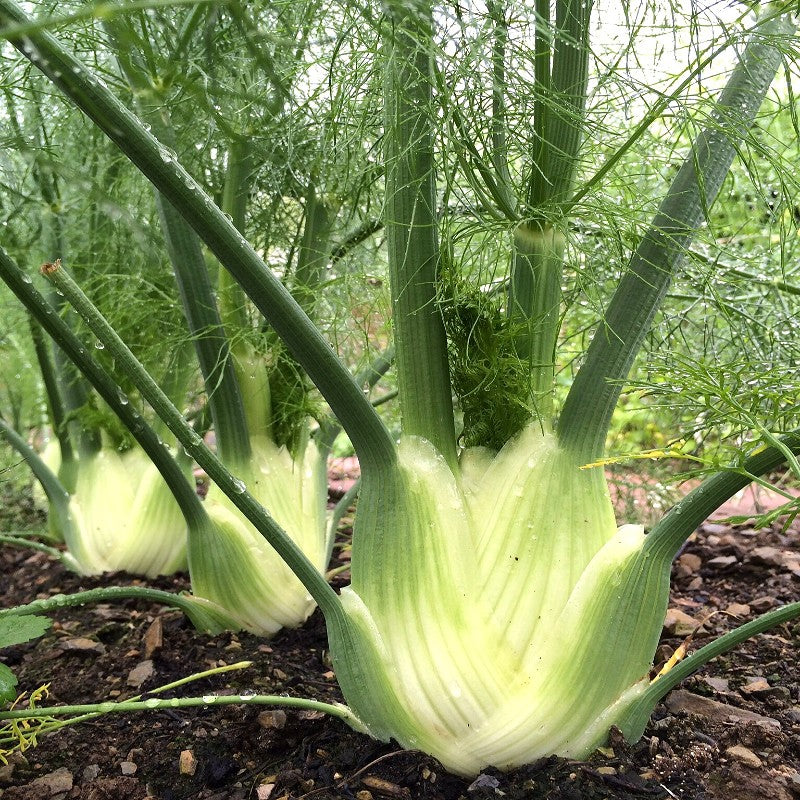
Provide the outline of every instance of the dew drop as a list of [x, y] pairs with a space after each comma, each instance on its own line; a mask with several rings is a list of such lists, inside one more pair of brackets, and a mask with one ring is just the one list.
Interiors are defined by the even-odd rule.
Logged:
[[246, 490], [246, 486], [245, 482], [239, 479], [234, 479], [233, 484], [233, 490], [238, 494], [244, 493]]

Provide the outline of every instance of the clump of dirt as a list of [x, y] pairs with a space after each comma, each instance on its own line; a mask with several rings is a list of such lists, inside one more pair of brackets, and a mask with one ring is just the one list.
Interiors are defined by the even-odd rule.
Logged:
[[[800, 622], [782, 626], [714, 662], [659, 705], [642, 740], [631, 746], [612, 734], [611, 745], [585, 763], [551, 758], [507, 774], [489, 770], [470, 781], [448, 774], [432, 757], [376, 742], [319, 713], [237, 706], [211, 707], [104, 716], [41, 738], [39, 744], [0, 767], [1, 800], [189, 800], [298, 800], [304, 798], [479, 800], [486, 798], [573, 800], [588, 798], [683, 798], [687, 800], [797, 800], [800, 796]], [[75, 703], [131, 697], [209, 667], [249, 660], [253, 666], [181, 688], [180, 695], [260, 693], [312, 697], [330, 702], [342, 700], [327, 655], [324, 622], [316, 612], [302, 629], [283, 632], [268, 642], [247, 634], [203, 635], [193, 630], [182, 614], [137, 601], [59, 610], [52, 629], [37, 641], [3, 650], [0, 659], [13, 668], [27, 692], [48, 683], [51, 703]], [[691, 635], [691, 648], [770, 608], [800, 599], [800, 534], [708, 523], [694, 536], [674, 565], [672, 598], [658, 657], [663, 662]], [[125, 574], [82, 579], [43, 554], [6, 547], [0, 549], [0, 602], [5, 608], [58, 593], [137, 582]], [[148, 583], [173, 591], [189, 588], [185, 575]]]

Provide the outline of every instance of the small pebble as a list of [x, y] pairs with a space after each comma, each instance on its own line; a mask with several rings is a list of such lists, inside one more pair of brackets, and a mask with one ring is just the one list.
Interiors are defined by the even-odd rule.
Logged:
[[725, 568], [737, 564], [738, 559], [732, 555], [730, 556], [719, 556], [711, 559], [707, 562], [708, 566], [716, 568]]
[[743, 764], [752, 768], [760, 768], [764, 765], [759, 757], [752, 751], [748, 748], [742, 745], [736, 745], [726, 749], [725, 754], [730, 757]]
[[275, 783], [261, 783], [256, 789], [256, 796], [257, 800], [267, 800], [271, 796], [273, 792], [275, 787]]
[[145, 659], [150, 659], [156, 651], [160, 650], [163, 646], [163, 625], [161, 617], [156, 617], [150, 625], [145, 633], [143, 638], [144, 644], [144, 651]]
[[684, 553], [678, 558], [676, 572], [679, 577], [687, 577], [696, 574], [699, 570], [702, 564], [702, 560], [698, 555], [691, 553]]
[[258, 723], [262, 728], [269, 729], [279, 730], [285, 727], [287, 720], [287, 716], [286, 712], [280, 709], [262, 711], [258, 716]]
[[725, 613], [737, 617], [746, 617], [750, 615], [751, 611], [750, 605], [738, 603], [731, 603], [725, 608]]
[[674, 636], [687, 636], [693, 633], [697, 628], [699, 624], [694, 618], [677, 608], [669, 608], [666, 614], [663, 626], [665, 631]]
[[775, 605], [775, 597], [771, 596], [763, 596], [750, 601], [749, 605], [757, 612], [763, 612], [768, 610]]
[[[785, 708], [789, 706], [791, 702], [791, 693], [788, 687], [784, 686], [772, 686], [768, 685], [764, 687], [759, 684], [757, 688], [750, 690], [751, 694], [764, 702], [769, 706], [773, 708]], [[745, 687], [741, 689], [744, 691]]]
[[759, 677], [740, 687], [742, 692], [748, 694], [753, 694], [762, 692], [771, 688], [766, 679]]
[[148, 659], [138, 663], [128, 674], [126, 682], [128, 686], [135, 688], [141, 687], [143, 683], [155, 674], [154, 664], [152, 660]]
[[715, 692], [724, 693], [729, 691], [729, 679], [715, 676], [708, 676], [703, 678], [704, 683], [715, 691]]
[[74, 653], [84, 653], [88, 654], [92, 653], [100, 655], [106, 652], [105, 646], [101, 643], [85, 637], [76, 637], [59, 641], [57, 646], [62, 650]]
[[195, 774], [198, 762], [192, 751], [188, 749], [181, 751], [179, 758], [179, 770], [181, 775], [191, 776]]
[[72, 789], [74, 780], [72, 774], [68, 769], [61, 767], [45, 775], [35, 779], [31, 785], [45, 788], [49, 792], [49, 796], [64, 795]]
[[750, 554], [750, 559], [753, 563], [771, 566], [782, 566], [784, 562], [784, 554], [778, 548], [770, 546], [755, 547]]
[[707, 534], [718, 535], [716, 536], [726, 533], [728, 529], [728, 526], [722, 524], [706, 522], [701, 525], [701, 530]]
[[474, 792], [480, 790], [496, 790], [500, 785], [499, 780], [493, 776], [481, 774], [471, 783], [467, 790], [469, 792]]

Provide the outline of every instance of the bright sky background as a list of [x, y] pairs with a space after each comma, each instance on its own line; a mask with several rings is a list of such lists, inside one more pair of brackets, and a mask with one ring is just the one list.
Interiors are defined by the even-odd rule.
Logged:
[[[746, 10], [746, 5], [734, 0], [635, 0], [621, 3], [617, 0], [597, 0], [593, 13], [593, 48], [600, 57], [625, 53], [631, 39], [631, 29], [636, 31], [634, 48], [627, 53], [622, 62], [633, 78], [649, 85], [680, 74], [705, 51], [714, 40], [724, 36], [724, 27], [734, 24]], [[711, 74], [725, 74], [734, 61], [734, 52], [729, 52], [716, 61]], [[752, 15], [748, 14], [746, 20], [752, 20]]]

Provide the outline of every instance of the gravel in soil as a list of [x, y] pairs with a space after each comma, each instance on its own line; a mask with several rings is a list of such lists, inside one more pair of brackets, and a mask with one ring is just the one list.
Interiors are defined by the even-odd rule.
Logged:
[[[550, 758], [506, 775], [489, 769], [472, 781], [449, 775], [433, 758], [374, 741], [317, 712], [232, 706], [109, 715], [42, 737], [38, 745], [0, 765], [1, 800], [183, 800], [285, 800], [343, 798], [348, 800], [530, 798], [551, 800], [669, 798], [692, 800], [795, 800], [800, 797], [800, 621], [777, 628], [716, 661], [684, 683], [658, 707], [642, 740], [630, 746], [612, 733], [610, 746], [584, 763]], [[327, 656], [324, 623], [317, 611], [302, 629], [285, 631], [269, 642], [243, 633], [211, 636], [195, 632], [180, 613], [136, 601], [60, 610], [50, 631], [38, 641], [5, 649], [0, 658], [15, 670], [25, 691], [49, 684], [49, 703], [78, 703], [130, 697], [210, 667], [251, 659], [252, 667], [182, 687], [180, 695], [262, 693], [342, 700]], [[657, 659], [664, 662], [690, 635], [692, 648], [767, 609], [800, 599], [800, 532], [706, 524], [692, 538], [673, 567], [673, 594]], [[6, 547], [0, 550], [0, 605], [7, 607], [59, 593], [138, 582], [126, 574], [87, 578], [73, 575], [43, 554]], [[185, 575], [148, 582], [169, 591], [189, 588]]]

